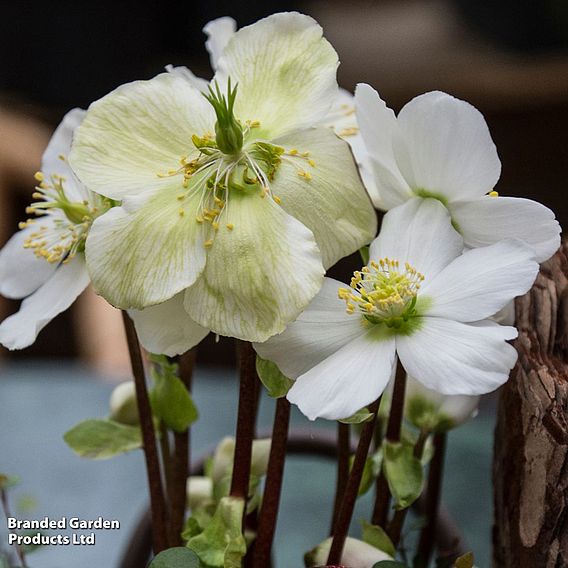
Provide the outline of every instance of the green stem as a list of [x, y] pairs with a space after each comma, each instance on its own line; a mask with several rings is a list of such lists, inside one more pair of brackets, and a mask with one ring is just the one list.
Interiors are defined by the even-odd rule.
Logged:
[[[387, 441], [397, 443], [400, 439], [400, 435], [402, 424], [406, 383], [406, 373], [399, 361], [398, 363], [392, 397], [387, 429], [385, 437]], [[376, 481], [376, 497], [372, 517], [372, 523], [382, 527], [386, 526], [391, 497], [390, 491], [383, 467]]]
[[358, 445], [343, 496], [335, 524], [331, 547], [327, 561], [327, 565], [339, 565], [347, 536], [364, 469], [365, 464], [371, 443], [372, 442], [380, 399], [369, 405], [369, 412], [372, 413], [372, 418], [363, 424], [361, 433]]
[[136, 395], [139, 413], [147, 475], [149, 488], [152, 519], [153, 547], [155, 555], [168, 547], [167, 522], [166, 504], [161, 476], [160, 465], [151, 410], [146, 383], [145, 371], [140, 347], [134, 325], [127, 313], [123, 310], [122, 315], [136, 389]]

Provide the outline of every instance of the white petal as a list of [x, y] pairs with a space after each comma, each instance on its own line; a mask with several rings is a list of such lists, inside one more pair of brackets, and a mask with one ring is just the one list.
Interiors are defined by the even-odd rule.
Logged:
[[141, 310], [130, 310], [129, 314], [135, 324], [140, 343], [148, 352], [172, 356], [183, 354], [197, 344], [208, 334], [209, 330], [195, 323], [186, 313], [183, 306], [184, 293], [180, 293], [164, 303]]
[[50, 279], [34, 293], [23, 301], [18, 312], [4, 320], [0, 326], [0, 343], [11, 350], [24, 348], [30, 346], [35, 340], [39, 332], [54, 318], [69, 307], [83, 290], [88, 286], [89, 279], [84, 260], [82, 256], [78, 256], [66, 264], [61, 264]]
[[520, 241], [508, 240], [486, 247], [467, 251], [444, 269], [432, 280], [425, 283], [420, 293], [433, 302], [428, 304], [427, 315], [452, 319], [467, 322], [478, 321], [492, 316], [514, 298], [527, 292], [533, 284], [538, 272], [538, 265], [534, 260], [533, 251]]
[[306, 372], [330, 356], [357, 336], [362, 335], [365, 331], [361, 318], [354, 314], [350, 315], [346, 313], [345, 301], [338, 298], [338, 289], [348, 286], [332, 278], [325, 278], [322, 288], [305, 310], [301, 313], [297, 320], [288, 325], [285, 331], [271, 338], [266, 343], [254, 343], [255, 350], [262, 358], [275, 362], [284, 375], [293, 379]]
[[210, 61], [212, 69], [216, 72], [218, 65], [218, 61], [222, 54], [228, 42], [235, 33], [237, 26], [236, 21], [230, 17], [222, 17], [209, 22], [204, 26], [203, 31], [208, 37], [205, 46], [210, 56]]
[[48, 262], [43, 258], [37, 257], [32, 250], [24, 248], [24, 241], [36, 230], [33, 225], [15, 233], [0, 251], [0, 294], [6, 298], [19, 299], [27, 296], [36, 290], [50, 278], [57, 267], [57, 264]]
[[[352, 155], [347, 144], [341, 140], [329, 129], [320, 127], [299, 132], [277, 139], [276, 143], [287, 149], [296, 149], [300, 152], [309, 151], [309, 157], [316, 163], [313, 168], [306, 160], [298, 157], [285, 157], [277, 171], [271, 187], [275, 195], [281, 198], [282, 207], [311, 230], [322, 253], [324, 267], [328, 268], [344, 257], [354, 252], [371, 241], [376, 233], [376, 215], [365, 189], [362, 184]], [[307, 179], [298, 175], [298, 169], [308, 171], [312, 179]]]
[[148, 81], [138, 81], [121, 86], [90, 106], [85, 119], [76, 131], [69, 160], [72, 167], [84, 184], [90, 189], [114, 199], [120, 199], [129, 194], [150, 193], [171, 184], [171, 178], [157, 175], [172, 169], [178, 169], [180, 158], [196, 151], [192, 144], [192, 135], [196, 134], [200, 136], [212, 131], [215, 122], [213, 109], [200, 92], [179, 74], [163, 73]]
[[293, 403], [311, 420], [321, 417], [333, 420], [347, 418], [379, 397], [388, 383], [395, 360], [395, 341], [393, 337], [386, 338], [379, 327], [372, 326], [362, 335], [358, 336], [312, 369], [298, 378], [287, 395], [288, 400]]
[[395, 147], [397, 162], [404, 177], [413, 190], [422, 190], [443, 195], [449, 200], [481, 196], [493, 189], [500, 175], [501, 165], [493, 142], [483, 115], [474, 107], [468, 103], [441, 92], [431, 92], [414, 98], [399, 112], [398, 121], [405, 143]]
[[[261, 199], [258, 194], [231, 193], [230, 201], [220, 227], [207, 254], [207, 261], [202, 276], [186, 291], [185, 307], [190, 316], [201, 325], [221, 335], [235, 337], [248, 341], [263, 341], [282, 331], [289, 322], [294, 320], [318, 292], [322, 284], [324, 271], [321, 262], [321, 255], [311, 231], [268, 197]], [[234, 228], [230, 231], [224, 224], [231, 224]]]
[[336, 72], [339, 58], [332, 46], [322, 36], [322, 28], [311, 17], [293, 12], [275, 14], [238, 30], [228, 42], [218, 63], [218, 71], [215, 78], [223, 86], [229, 77], [234, 84], [238, 83], [238, 92], [234, 110], [240, 120], [260, 120], [260, 128], [254, 131], [257, 137], [270, 139], [317, 123], [327, 114], [337, 95]]
[[174, 66], [170, 64], [164, 66], [167, 72], [172, 74], [177, 75], [183, 78], [192, 86], [201, 92], [204, 93], [208, 92], [209, 81], [196, 76], [191, 70], [184, 66]]
[[89, 198], [89, 193], [85, 187], [80, 183], [68, 162], [68, 158], [71, 148], [74, 132], [84, 119], [87, 111], [79, 108], [75, 108], [68, 112], [64, 117], [62, 121], [56, 129], [42, 157], [42, 170], [46, 176], [56, 174], [64, 178], [64, 187], [67, 198], [72, 201], [82, 201]]
[[170, 186], [147, 200], [132, 198], [124, 199], [122, 207], [115, 207], [96, 219], [91, 228], [86, 243], [86, 255], [89, 269], [95, 291], [116, 307], [124, 309], [141, 309], [164, 302], [193, 283], [201, 273], [205, 264], [204, 228], [196, 222], [201, 192], [193, 192], [182, 202], [186, 215], [179, 216], [181, 202], [176, 199], [180, 188], [170, 182]]
[[[413, 195], [411, 189], [401, 173], [396, 161], [394, 150], [394, 141], [401, 136], [397, 120], [392, 110], [388, 108], [377, 92], [367, 84], [359, 84], [356, 89], [355, 96], [355, 101], [357, 112], [357, 119], [361, 130], [361, 134], [367, 149], [370, 164], [378, 194], [374, 200], [375, 205], [389, 209], [403, 203]], [[380, 202], [376, 203], [378, 197], [380, 198]]]
[[423, 326], [407, 336], [396, 336], [396, 346], [401, 362], [406, 371], [429, 388], [447, 395], [478, 395], [491, 392], [507, 381], [509, 374], [517, 359], [517, 351], [505, 341], [513, 339], [517, 336], [517, 329], [510, 327], [501, 326], [493, 322], [485, 321], [474, 325], [433, 317], [424, 317], [421, 322]]
[[533, 248], [538, 262], [543, 262], [552, 256], [558, 249], [560, 245], [560, 226], [551, 210], [538, 202], [521, 198], [485, 196], [475, 200], [463, 201], [448, 204], [453, 218], [457, 224], [467, 246], [473, 248], [484, 246], [497, 242], [506, 238], [517, 238], [523, 241]]
[[452, 226], [448, 211], [438, 200], [430, 199], [413, 198], [404, 204], [389, 211], [384, 217], [379, 235], [372, 243], [370, 249], [370, 259], [377, 260], [386, 257], [397, 260], [403, 265], [406, 261], [424, 275], [427, 281], [431, 279], [461, 253], [463, 249], [463, 241], [461, 237]]

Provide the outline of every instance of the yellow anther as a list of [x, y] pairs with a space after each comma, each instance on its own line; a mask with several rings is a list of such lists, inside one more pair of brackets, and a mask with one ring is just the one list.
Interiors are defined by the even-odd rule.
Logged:
[[213, 245], [213, 240], [211, 239], [204, 241], [204, 247], [209, 248]]
[[278, 204], [281, 204], [281, 199], [277, 196], [273, 196], [273, 200]]
[[343, 129], [339, 132], [339, 136], [343, 137], [356, 135], [359, 131], [360, 130], [356, 127], [351, 127]]
[[496, 191], [494, 190], [488, 193], [490, 194], [487, 194], [491, 197], [498, 197], [499, 195], [500, 194]]
[[62, 161], [66, 161], [66, 159], [65, 155], [61, 154], [59, 154], [58, 157], [58, 159]]
[[185, 199], [186, 195], [184, 194], [180, 194], [177, 196], [177, 200], [181, 201]]
[[249, 125], [251, 129], [252, 128], [256, 128], [260, 127], [261, 124], [260, 121], [256, 120], [252, 120]]
[[34, 175], [34, 177], [37, 181], [41, 182], [43, 181], [45, 177], [43, 173], [41, 171], [37, 171]]
[[219, 223], [215, 222], [212, 222], [212, 226], [215, 231], [218, 231], [219, 229]]
[[308, 158], [308, 162], [310, 166], [315, 168], [316, 166], [316, 164], [314, 160], [310, 158], [309, 160]]
[[298, 150], [296, 148], [292, 148], [294, 149], [289, 150], [288, 154], [292, 156], [294, 156], [298, 154]]
[[228, 223], [227, 225], [226, 223], [226, 228], [231, 231], [234, 229], [234, 225], [232, 223]]
[[180, 208], [179, 211], [179, 216], [182, 217], [185, 215], [185, 210], [182, 208]]
[[299, 170], [298, 173], [299, 176], [309, 181], [310, 179], [311, 181], [312, 177], [310, 173], [304, 170]]

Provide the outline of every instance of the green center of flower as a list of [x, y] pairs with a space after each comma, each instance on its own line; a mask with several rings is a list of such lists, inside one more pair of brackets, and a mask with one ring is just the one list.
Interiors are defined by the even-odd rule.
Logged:
[[[238, 86], [232, 87], [229, 79], [226, 97], [222, 94], [217, 83], [209, 89], [209, 94], [204, 95], [216, 112], [215, 134], [193, 135], [191, 157], [181, 156], [178, 168], [156, 173], [160, 178], [183, 175], [182, 190], [177, 196], [180, 205], [179, 216], [192, 215], [199, 224], [210, 225], [214, 232], [205, 242], [206, 247], [212, 246], [214, 234], [224, 227], [231, 232], [235, 225], [225, 220], [232, 191], [271, 199], [279, 205], [282, 200], [272, 191], [272, 183], [281, 164], [285, 159], [295, 167], [298, 176], [308, 182], [313, 178], [309, 170], [317, 166], [308, 152], [292, 148], [288, 149], [257, 138], [254, 132], [261, 126], [258, 120], [239, 121], [234, 114], [234, 106]], [[201, 197], [199, 210], [192, 209], [191, 199], [197, 192]]]
[[347, 305], [347, 313], [352, 314], [356, 311], [364, 316], [371, 323], [383, 323], [389, 327], [398, 329], [416, 315], [416, 305], [418, 292], [425, 277], [407, 262], [402, 269], [397, 260], [385, 258], [377, 262], [371, 261], [369, 265], [354, 273], [350, 284], [351, 288], [339, 288], [339, 298], [345, 300]]
[[[56, 174], [48, 176], [41, 172], [37, 172], [34, 177], [39, 182], [32, 196], [36, 201], [26, 208], [26, 213], [36, 216], [18, 224], [20, 229], [31, 227], [35, 228], [24, 242], [24, 248], [32, 249], [37, 257], [46, 259], [50, 263], [68, 262], [79, 252], [84, 251], [86, 237], [92, 223], [95, 218], [110, 208], [111, 203], [97, 196], [93, 196], [93, 200], [72, 201], [66, 193], [65, 188], [65, 178]], [[66, 158], [59, 156], [62, 161]]]

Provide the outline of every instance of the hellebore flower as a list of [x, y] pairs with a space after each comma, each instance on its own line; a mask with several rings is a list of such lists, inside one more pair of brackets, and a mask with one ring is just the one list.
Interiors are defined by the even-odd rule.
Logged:
[[528, 291], [536, 276], [539, 266], [533, 259], [534, 252], [519, 240], [506, 240], [487, 247], [462, 252], [463, 240], [452, 227], [447, 209], [438, 200], [415, 198], [385, 214], [381, 232], [370, 248], [370, 263], [360, 271], [355, 272], [349, 287], [327, 277], [321, 291], [300, 317], [281, 334], [254, 346], [262, 358], [273, 361], [288, 378], [296, 379], [287, 397], [311, 419], [322, 417], [338, 420], [349, 416], [379, 397], [391, 377], [397, 354], [404, 368], [426, 387], [448, 395], [462, 394], [475, 395], [492, 391], [506, 381], [517, 357], [515, 349], [505, 341], [517, 336], [516, 328], [503, 326], [487, 319], [513, 298]]
[[9, 349], [21, 349], [33, 344], [38, 334], [51, 320], [70, 306], [89, 283], [84, 256], [85, 239], [94, 219], [112, 206], [109, 200], [88, 191], [76, 178], [67, 161], [73, 132], [83, 119], [86, 111], [75, 109], [67, 114], [56, 130], [43, 156], [42, 171], [35, 174], [38, 185], [33, 196], [37, 201], [27, 208], [26, 213], [35, 216], [20, 224], [20, 229], [8, 242], [0, 252], [0, 294], [8, 298], [18, 299], [25, 298], [18, 312], [4, 320], [0, 326], [0, 343]]
[[376, 206], [388, 210], [414, 197], [435, 198], [447, 207], [455, 227], [463, 237], [465, 246], [469, 248], [482, 247], [507, 238], [519, 238], [534, 249], [537, 261], [541, 262], [553, 255], [560, 245], [560, 227], [551, 210], [535, 201], [522, 198], [502, 197], [493, 189], [500, 176], [501, 166], [497, 152], [482, 114], [470, 104], [441, 92], [430, 92], [417, 97], [404, 106], [397, 118], [373, 88], [361, 83], [356, 90], [355, 99], [357, 115], [376, 187], [370, 194]]
[[324, 269], [371, 240], [376, 228], [375, 217], [347, 144], [326, 127], [314, 127], [327, 113], [337, 95], [337, 55], [314, 20], [295, 12], [274, 15], [238, 31], [230, 38], [217, 63], [217, 72], [206, 97], [179, 73], [164, 73], [151, 80], [125, 84], [91, 106], [74, 139], [70, 162], [80, 179], [92, 190], [123, 203], [95, 221], [86, 243], [86, 256], [95, 290], [117, 308], [141, 310], [174, 299], [183, 309], [169, 325], [178, 325], [186, 313], [198, 326], [193, 345], [202, 338], [203, 329], [246, 340], [262, 341], [283, 330], [287, 323], [296, 318], [321, 287]]

